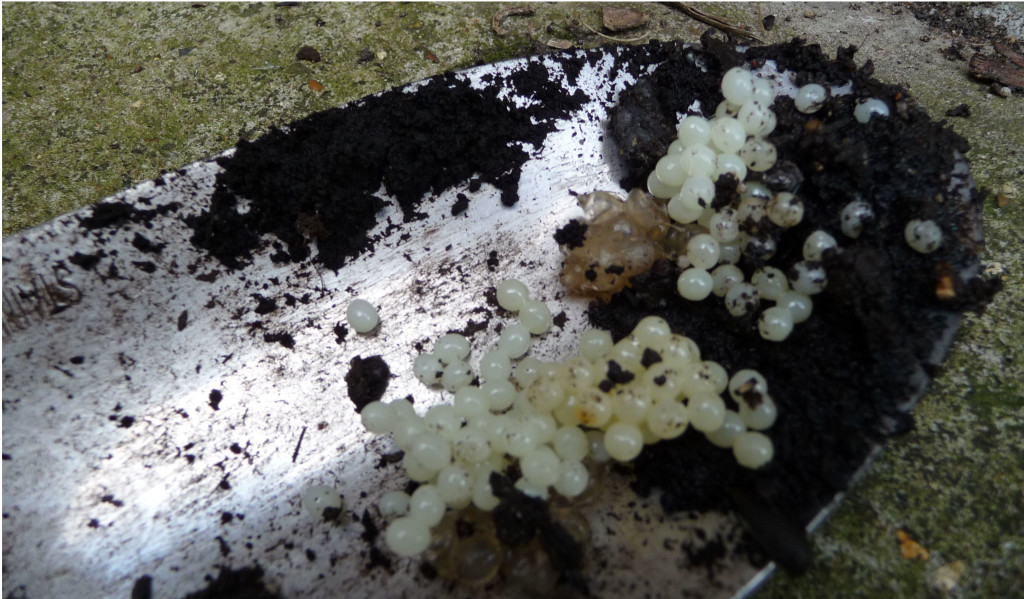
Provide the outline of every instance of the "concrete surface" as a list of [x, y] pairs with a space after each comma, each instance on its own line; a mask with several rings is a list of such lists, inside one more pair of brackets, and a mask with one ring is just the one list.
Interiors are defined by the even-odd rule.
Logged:
[[[4, 236], [89, 204], [133, 184], [207, 156], [314, 111], [446, 70], [544, 51], [562, 40], [586, 48], [610, 42], [590, 30], [600, 30], [600, 4], [533, 4], [535, 14], [504, 19], [508, 35], [498, 36], [491, 26], [494, 13], [513, 4], [313, 4], [4, 4], [3, 9], [3, 230]], [[879, 79], [901, 83], [936, 118], [960, 103], [970, 104], [971, 118], [950, 118], [950, 124], [971, 142], [970, 158], [978, 183], [993, 192], [984, 205], [989, 248], [984, 260], [1007, 287], [985, 314], [969, 316], [942, 372], [917, 410], [918, 430], [892, 442], [866, 478], [853, 488], [837, 514], [814, 535], [815, 567], [803, 577], [775, 576], [757, 597], [1010, 597], [1024, 574], [1024, 321], [1020, 317], [1024, 207], [1024, 99], [995, 97], [967, 75], [967, 63], [942, 56], [954, 34], [928, 28], [899, 4], [699, 4], [702, 9], [747, 25], [771, 43], [800, 35], [832, 52], [839, 45], [858, 44], [857, 61], [873, 60]], [[665, 5], [637, 5], [653, 17], [647, 26], [614, 35], [643, 42], [653, 38], [695, 41], [706, 26]], [[928, 559], [905, 559], [901, 554], [901, 533], [928, 550]], [[319, 63], [295, 60], [302, 45], [314, 46], [323, 58]], [[1000, 5], [993, 12], [1020, 24], [1022, 6]], [[763, 32], [758, 13], [777, 16], [774, 29]]]

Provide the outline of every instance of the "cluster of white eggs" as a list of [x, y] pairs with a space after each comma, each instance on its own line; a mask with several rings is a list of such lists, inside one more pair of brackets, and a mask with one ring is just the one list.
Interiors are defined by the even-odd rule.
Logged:
[[[551, 326], [551, 313], [543, 303], [531, 300], [524, 284], [510, 279], [497, 287], [499, 305], [518, 314], [519, 322], [505, 325], [496, 348], [482, 355], [477, 371], [482, 383], [470, 384], [476, 376], [468, 362], [471, 344], [460, 334], [447, 334], [438, 339], [431, 352], [415, 357], [414, 373], [425, 385], [440, 385], [454, 397], [451, 404], [432, 405], [421, 418], [408, 401], [372, 402], [361, 409], [361, 422], [370, 433], [391, 435], [404, 454], [401, 462], [409, 478], [421, 484], [411, 495], [398, 491], [387, 493], [378, 505], [382, 515], [391, 520], [384, 535], [387, 546], [398, 555], [414, 556], [430, 547], [432, 532], [447, 510], [472, 506], [488, 512], [499, 504], [490, 487], [491, 472], [504, 472], [515, 461], [521, 474], [514, 486], [529, 495], [546, 499], [552, 491], [570, 499], [586, 491], [591, 477], [585, 459], [597, 463], [613, 459], [624, 462], [636, 458], [645, 444], [678, 437], [691, 425], [719, 447], [731, 449], [740, 465], [758, 469], [774, 455], [771, 440], [760, 431], [770, 427], [777, 415], [763, 376], [746, 369], [729, 378], [724, 368], [713, 361], [701, 361], [698, 346], [690, 339], [673, 333], [659, 316], [642, 319], [631, 335], [615, 344], [607, 331], [589, 329], [580, 338], [580, 354], [562, 362], [544, 362], [526, 355], [533, 334], [542, 334]], [[729, 410], [722, 396], [727, 390], [739, 406], [739, 411]]]
[[[759, 332], [766, 340], [781, 341], [788, 337], [795, 325], [809, 318], [812, 308], [811, 296], [823, 290], [828, 282], [821, 262], [822, 252], [837, 246], [834, 238], [825, 231], [814, 231], [804, 244], [804, 260], [794, 264], [788, 276], [780, 269], [768, 266], [757, 269], [747, 283], [738, 265], [744, 255], [766, 260], [776, 252], [778, 241], [765, 232], [769, 222], [783, 230], [799, 225], [804, 216], [803, 200], [789, 191], [775, 193], [759, 181], [745, 181], [749, 171], [763, 172], [776, 164], [776, 148], [764, 138], [775, 129], [776, 117], [770, 108], [776, 96], [771, 81], [754, 77], [749, 70], [737, 66], [724, 75], [721, 87], [725, 100], [718, 106], [715, 117], [709, 120], [692, 114], [681, 119], [676, 138], [647, 180], [650, 193], [666, 200], [669, 216], [692, 235], [677, 260], [684, 269], [677, 282], [680, 295], [689, 301], [701, 301], [713, 294], [723, 298], [729, 313], [738, 317], [758, 310], [762, 299], [776, 303], [762, 312], [758, 321]], [[732, 204], [713, 209], [716, 179], [726, 173], [734, 174], [741, 192]], [[804, 88], [797, 95], [797, 105], [808, 111], [825, 100], [825, 90]]]

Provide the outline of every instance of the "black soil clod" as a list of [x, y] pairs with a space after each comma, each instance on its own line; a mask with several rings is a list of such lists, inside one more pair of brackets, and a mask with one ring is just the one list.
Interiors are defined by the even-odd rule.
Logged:
[[381, 356], [377, 355], [366, 358], [359, 356], [352, 358], [349, 371], [345, 376], [349, 398], [354, 405], [357, 413], [366, 405], [381, 398], [387, 388], [391, 374], [389, 367]]

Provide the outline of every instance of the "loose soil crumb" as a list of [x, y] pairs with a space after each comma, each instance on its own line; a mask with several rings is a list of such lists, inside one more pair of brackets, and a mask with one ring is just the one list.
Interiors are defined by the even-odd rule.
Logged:
[[209, 586], [199, 591], [186, 595], [184, 599], [280, 599], [280, 595], [272, 592], [266, 587], [262, 579], [264, 570], [257, 564], [252, 567], [243, 568], [236, 570], [221, 567], [217, 578], [210, 581]]
[[381, 356], [377, 355], [366, 358], [359, 356], [352, 358], [349, 371], [345, 376], [349, 398], [354, 405], [357, 413], [366, 405], [381, 398], [386, 390], [391, 374], [389, 367]]

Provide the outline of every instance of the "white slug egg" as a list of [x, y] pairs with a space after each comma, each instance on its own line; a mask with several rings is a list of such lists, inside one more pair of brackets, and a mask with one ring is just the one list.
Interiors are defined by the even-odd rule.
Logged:
[[546, 487], [551, 486], [558, 482], [560, 474], [560, 465], [561, 461], [551, 449], [545, 446], [541, 446], [526, 454], [520, 461], [520, 467], [524, 478], [538, 487]]
[[785, 340], [793, 330], [794, 324], [792, 315], [787, 309], [777, 306], [773, 306], [765, 310], [760, 316], [758, 322], [758, 327], [761, 337], [767, 340], [776, 342]]
[[464, 423], [464, 418], [457, 410], [454, 405], [448, 404], [437, 404], [428, 409], [422, 421], [426, 425], [429, 432], [432, 432], [444, 438], [451, 438], [453, 433], [461, 429]]
[[[714, 150], [705, 145], [695, 145], [687, 147], [682, 153], [677, 155], [683, 171], [686, 177], [695, 177], [697, 176], [710, 178], [717, 168], [717, 155]], [[679, 185], [685, 186], [683, 182]]]
[[796, 109], [802, 113], [807, 114], [811, 114], [821, 109], [828, 95], [827, 91], [821, 84], [807, 84], [798, 89], [794, 102]]
[[716, 168], [712, 177], [715, 181], [722, 175], [726, 173], [731, 173], [736, 177], [737, 181], [742, 181], [746, 178], [748, 169], [746, 165], [740, 157], [733, 153], [722, 153], [717, 155], [716, 162]]
[[469, 473], [461, 466], [453, 464], [441, 469], [437, 475], [436, 484], [439, 494], [447, 506], [456, 509], [467, 507], [471, 502], [473, 490]]
[[576, 497], [583, 493], [587, 488], [590, 479], [590, 475], [586, 466], [579, 461], [571, 461], [567, 460], [560, 463], [559, 470], [559, 477], [554, 486], [555, 490], [564, 497], [571, 498]]
[[738, 403], [745, 401], [744, 396], [752, 393], [759, 396], [766, 396], [768, 393], [768, 387], [766, 379], [758, 371], [751, 369], [741, 369], [732, 375], [729, 381], [728, 387], [729, 393], [731, 398]]
[[410, 499], [409, 495], [401, 491], [391, 491], [383, 495], [378, 503], [378, 509], [382, 517], [386, 519], [392, 519], [407, 515], [410, 504]]
[[721, 448], [726, 449], [731, 448], [737, 436], [747, 430], [746, 426], [736, 411], [728, 410], [725, 415], [722, 426], [715, 430], [709, 433], [705, 433], [706, 438], [713, 444]]
[[711, 143], [720, 153], [735, 154], [744, 146], [747, 136], [744, 126], [737, 118], [718, 118], [711, 123]]
[[747, 135], [758, 137], [763, 137], [771, 133], [777, 121], [772, 112], [767, 106], [752, 100], [748, 100], [741, 108], [737, 116], [737, 120], [741, 123]]
[[552, 314], [546, 303], [538, 300], [527, 300], [523, 305], [519, 312], [519, 319], [521, 324], [533, 335], [541, 335], [547, 331], [553, 324], [553, 319]]
[[742, 255], [742, 250], [737, 238], [736, 240], [728, 242], [722, 242], [720, 245], [720, 252], [719, 263], [734, 265], [738, 263]]
[[440, 522], [446, 510], [446, 505], [437, 486], [432, 484], [425, 484], [418, 487], [412, 494], [410, 500], [409, 519], [421, 522], [430, 528]]
[[481, 387], [476, 387], [471, 385], [467, 385], [459, 389], [455, 392], [453, 403], [456, 413], [463, 418], [471, 418], [490, 411], [491, 405], [488, 397]]
[[842, 210], [840, 216], [841, 230], [845, 236], [855, 239], [860, 237], [864, 230], [865, 226], [873, 222], [875, 218], [873, 210], [870, 204], [862, 200], [854, 200], [846, 205]]
[[469, 464], [476, 464], [486, 460], [492, 455], [487, 434], [479, 428], [473, 427], [465, 427], [454, 433], [452, 441], [453, 456], [462, 463]]
[[689, 424], [689, 414], [686, 406], [676, 400], [665, 400], [654, 404], [647, 413], [645, 421], [647, 427], [658, 439], [665, 440], [677, 438], [684, 433]]
[[[736, 210], [728, 207], [715, 211], [709, 220], [707, 228], [711, 237], [721, 243], [725, 243], [734, 241], [738, 238], [740, 231], [738, 214]], [[719, 255], [721, 252], [721, 248], [719, 248]]]
[[776, 267], [766, 266], [755, 270], [750, 281], [757, 289], [760, 298], [772, 301], [777, 301], [789, 288], [785, 273]]
[[658, 178], [656, 170], [651, 172], [647, 180], [647, 188], [649, 193], [657, 198], [664, 199], [670, 198], [678, 193], [680, 186], [672, 186], [664, 183]]
[[730, 288], [734, 285], [743, 281], [744, 277], [743, 272], [736, 266], [732, 264], [724, 264], [719, 266], [712, 271], [712, 293], [719, 297], [724, 297]]
[[458, 360], [445, 366], [440, 381], [443, 388], [452, 393], [469, 384], [473, 379], [473, 373], [469, 364], [462, 360]]
[[742, 198], [736, 210], [736, 216], [738, 223], [742, 224], [751, 223], [758, 223], [767, 217], [767, 201], [758, 197]]
[[562, 426], [556, 432], [552, 444], [555, 452], [563, 461], [580, 461], [588, 455], [590, 447], [590, 443], [585, 432], [577, 426]]
[[324, 509], [340, 510], [343, 506], [343, 501], [339, 493], [334, 488], [323, 485], [315, 485], [307, 488], [304, 492], [301, 501], [302, 506], [309, 515], [315, 519], [320, 520], [324, 518]]
[[680, 295], [684, 298], [691, 301], [700, 301], [708, 297], [711, 293], [714, 285], [712, 277], [707, 270], [695, 268], [689, 268], [681, 273], [677, 281], [677, 289]]
[[649, 348], [658, 351], [668, 346], [671, 341], [672, 333], [670, 326], [664, 319], [658, 316], [647, 316], [640, 321], [634, 329], [633, 335], [640, 346]]
[[790, 290], [784, 293], [777, 301], [777, 305], [788, 310], [792, 316], [794, 324], [798, 324], [807, 320], [811, 315], [813, 306], [813, 302], [810, 296]]
[[485, 383], [480, 389], [486, 398], [490, 411], [495, 413], [502, 412], [512, 406], [517, 394], [515, 387], [508, 379], [503, 380], [496, 380]]
[[415, 437], [409, 447], [409, 456], [430, 470], [437, 471], [451, 462], [451, 450], [450, 443], [439, 435], [431, 432], [426, 432]]
[[683, 184], [688, 174], [684, 169], [683, 154], [669, 154], [659, 159], [656, 164], [655, 171], [658, 180], [668, 187], [677, 187]]
[[468, 340], [465, 336], [455, 333], [450, 333], [442, 336], [436, 340], [433, 349], [432, 354], [437, 357], [445, 364], [449, 364], [456, 361], [465, 360], [468, 356], [470, 352], [470, 345]]
[[749, 100], [754, 90], [754, 79], [750, 71], [742, 67], [733, 67], [724, 74], [721, 85], [721, 90], [726, 100], [734, 104], [742, 104]]
[[413, 374], [422, 383], [428, 386], [435, 385], [440, 382], [444, 370], [444, 366], [439, 357], [431, 353], [422, 353], [413, 358]]
[[599, 329], [588, 329], [581, 334], [579, 345], [580, 353], [583, 357], [591, 361], [596, 362], [605, 356], [612, 348], [614, 344], [610, 332]]
[[532, 343], [531, 333], [526, 327], [519, 323], [509, 323], [503, 329], [499, 336], [498, 349], [513, 359], [523, 356], [529, 349]]
[[756, 172], [764, 172], [774, 166], [777, 160], [777, 151], [775, 145], [763, 139], [755, 138], [751, 138], [739, 149], [738, 154], [750, 170]]
[[724, 100], [716, 106], [715, 118], [718, 119], [734, 117], [737, 115], [741, 105], [732, 103]]
[[820, 262], [803, 261], [799, 261], [792, 266], [790, 270], [790, 281], [792, 289], [797, 292], [809, 296], [814, 295], [822, 292], [826, 287], [828, 282], [827, 275], [823, 266]]
[[696, 268], [707, 270], [712, 268], [717, 264], [720, 254], [720, 246], [718, 241], [714, 237], [709, 234], [704, 233], [697, 235], [690, 239], [687, 245], [687, 257], [691, 265]]
[[707, 393], [691, 397], [687, 406], [689, 422], [695, 429], [705, 433], [715, 431], [723, 425], [727, 409], [723, 399], [719, 396], [712, 393]]
[[776, 95], [774, 87], [771, 81], [767, 79], [757, 78], [753, 78], [753, 87], [750, 100], [758, 102], [764, 106], [769, 107], [773, 104]]
[[913, 219], [907, 223], [904, 232], [905, 240], [911, 248], [920, 253], [927, 254], [934, 252], [940, 247], [943, 239], [941, 229], [938, 224], [931, 220], [927, 220]]
[[765, 394], [760, 397], [760, 401], [756, 402], [754, 407], [751, 407], [747, 401], [739, 400], [739, 415], [746, 427], [753, 430], [764, 430], [771, 427], [774, 423], [777, 417], [777, 409], [775, 404], [769, 395]]
[[798, 197], [791, 193], [787, 192], [780, 192], [767, 204], [767, 216], [773, 223], [781, 227], [788, 228], [793, 227], [801, 222], [804, 214], [804, 206], [802, 201]]
[[364, 406], [360, 413], [361, 422], [364, 428], [369, 432], [376, 434], [386, 434], [392, 431], [398, 421], [398, 417], [393, 408], [390, 404], [386, 404], [379, 401], [373, 401]]
[[750, 283], [740, 282], [731, 286], [726, 293], [725, 298], [725, 304], [727, 309], [732, 316], [740, 317], [755, 311], [759, 305], [760, 297], [756, 287]]
[[760, 468], [771, 460], [774, 454], [774, 448], [770, 439], [764, 434], [757, 432], [747, 431], [736, 436], [732, 446], [734, 455], [740, 465], [752, 469]]
[[701, 358], [700, 354], [700, 350], [696, 343], [688, 337], [677, 334], [673, 334], [671, 342], [662, 353], [662, 357], [666, 362], [670, 362], [679, 366], [699, 362]]
[[512, 366], [511, 361], [507, 354], [497, 350], [492, 350], [485, 353], [481, 358], [478, 367], [478, 371], [485, 381], [504, 381], [508, 379], [512, 372]]
[[497, 507], [500, 501], [497, 497], [493, 495], [489, 479], [491, 474], [488, 472], [478, 476], [474, 484], [472, 498], [472, 502], [475, 507], [484, 511], [490, 511]]
[[500, 282], [496, 288], [496, 295], [498, 303], [502, 308], [512, 312], [518, 312], [525, 301], [529, 300], [529, 292], [525, 284], [518, 280], [514, 279], [507, 279]]
[[741, 250], [744, 255], [758, 258], [763, 261], [767, 261], [774, 255], [777, 250], [777, 242], [774, 237], [764, 236], [754, 236], [750, 235], [744, 236], [741, 235]]
[[838, 247], [837, 240], [824, 230], [817, 230], [808, 235], [802, 249], [802, 253], [805, 260], [812, 261], [821, 261], [825, 252]]
[[697, 145], [702, 145], [706, 146], [709, 142], [711, 137], [711, 129], [709, 121], [702, 116], [694, 115], [687, 115], [679, 124], [677, 131], [677, 139], [686, 147]]
[[683, 199], [682, 190], [680, 193], [672, 197], [667, 204], [667, 211], [671, 219], [676, 222], [682, 224], [687, 224], [696, 222], [700, 217], [704, 209], [699, 204], [695, 206], [688, 205]]
[[429, 545], [431, 541], [431, 534], [429, 525], [410, 517], [400, 517], [391, 522], [385, 533], [385, 543], [390, 550], [401, 557], [411, 557], [422, 553]]
[[643, 434], [637, 426], [621, 422], [616, 422], [607, 428], [604, 434], [604, 446], [609, 456], [618, 461], [624, 462], [632, 460], [638, 456], [643, 447]]
[[714, 183], [706, 176], [697, 175], [688, 177], [681, 188], [678, 196], [688, 210], [696, 211], [698, 219], [704, 209], [709, 207], [714, 199], [715, 191]]
[[887, 104], [879, 98], [869, 98], [858, 103], [854, 110], [854, 114], [855, 118], [859, 123], [866, 124], [875, 116], [886, 118], [890, 115], [890, 110]]
[[360, 298], [352, 300], [346, 310], [346, 318], [349, 326], [359, 334], [366, 334], [372, 332], [379, 324], [379, 316], [376, 308], [369, 302]]

